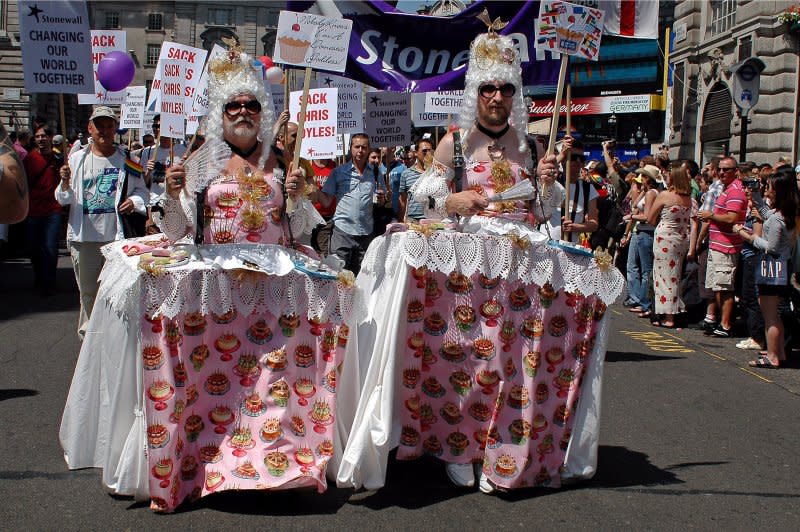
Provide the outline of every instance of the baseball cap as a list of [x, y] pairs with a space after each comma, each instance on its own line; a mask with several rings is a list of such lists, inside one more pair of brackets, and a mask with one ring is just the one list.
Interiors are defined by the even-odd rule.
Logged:
[[89, 120], [92, 121], [97, 118], [104, 117], [112, 118], [115, 122], [117, 119], [115, 112], [110, 107], [102, 105], [94, 106], [92, 114]]
[[660, 172], [660, 170], [657, 166], [648, 164], [643, 167], [636, 170], [635, 171], [636, 174], [643, 174], [648, 176], [658, 182], [660, 182], [662, 179]]

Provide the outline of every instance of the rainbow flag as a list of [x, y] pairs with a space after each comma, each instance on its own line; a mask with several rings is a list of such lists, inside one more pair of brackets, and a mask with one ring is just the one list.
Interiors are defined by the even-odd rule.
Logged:
[[125, 163], [125, 169], [126, 173], [130, 174], [134, 174], [138, 177], [142, 176], [144, 172], [143, 170], [143, 166], [137, 163], [129, 158], [126, 158]]

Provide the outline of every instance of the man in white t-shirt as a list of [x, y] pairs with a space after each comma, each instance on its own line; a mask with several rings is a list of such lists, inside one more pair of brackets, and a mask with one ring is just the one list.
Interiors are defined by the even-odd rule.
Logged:
[[[125, 164], [125, 154], [114, 145], [114, 138], [118, 124], [114, 111], [106, 106], [96, 106], [90, 118], [88, 128], [92, 141], [88, 146], [72, 154], [69, 158], [69, 164], [60, 169], [61, 185], [55, 189], [55, 198], [62, 206], [70, 206], [67, 236], [81, 300], [78, 334], [82, 339], [92, 311], [98, 287], [98, 280], [104, 261], [100, 248], [104, 245], [117, 239], [123, 238], [123, 231], [119, 215], [134, 213], [145, 214], [149, 195], [141, 175]], [[127, 181], [126, 190], [122, 191], [122, 184]]]

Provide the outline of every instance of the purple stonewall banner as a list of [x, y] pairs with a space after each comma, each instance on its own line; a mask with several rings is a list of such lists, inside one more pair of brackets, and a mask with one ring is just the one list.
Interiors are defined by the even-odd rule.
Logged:
[[375, 0], [361, 1], [288, 1], [287, 10], [302, 12], [306, 11], [332, 17], [340, 16], [353, 21], [346, 71], [344, 76], [383, 90], [402, 92], [426, 92], [463, 89], [470, 44], [476, 35], [487, 31], [486, 25], [475, 17], [486, 7], [493, 21], [497, 17], [510, 23], [499, 33], [513, 37], [521, 55], [524, 84], [536, 86], [540, 89], [554, 88], [558, 81], [559, 63], [548, 51], [535, 49], [534, 29], [540, 2], [496, 2], [476, 1], [465, 10], [454, 17], [420, 16], [399, 11], [387, 2]]

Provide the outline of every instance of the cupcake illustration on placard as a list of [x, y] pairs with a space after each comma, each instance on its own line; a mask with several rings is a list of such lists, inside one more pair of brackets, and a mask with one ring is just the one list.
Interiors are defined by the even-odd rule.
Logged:
[[280, 45], [280, 54], [281, 58], [290, 63], [300, 63], [304, 62], [305, 56], [312, 42], [312, 37], [306, 32], [302, 30], [297, 17], [295, 23], [292, 25], [291, 30], [278, 37], [278, 41]]

